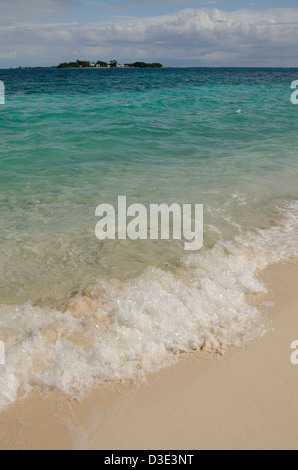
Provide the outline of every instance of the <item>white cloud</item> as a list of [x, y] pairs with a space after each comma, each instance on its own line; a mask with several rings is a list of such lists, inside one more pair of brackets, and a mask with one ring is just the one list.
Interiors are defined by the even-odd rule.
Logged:
[[183, 10], [175, 14], [149, 18], [121, 18], [106, 22], [85, 25], [67, 24], [8, 26], [0, 26], [1, 54], [8, 54], [16, 50], [16, 57], [12, 58], [10, 65], [51, 65], [61, 61], [79, 58], [94, 59], [101, 58], [105, 59], [118, 58], [121, 62], [141, 59], [144, 60], [157, 60], [170, 65], [176, 64], [222, 66], [226, 65], [237, 66], [297, 66], [298, 22], [298, 8], [286, 9], [250, 10], [240, 10], [232, 12], [226, 12], [214, 9]]

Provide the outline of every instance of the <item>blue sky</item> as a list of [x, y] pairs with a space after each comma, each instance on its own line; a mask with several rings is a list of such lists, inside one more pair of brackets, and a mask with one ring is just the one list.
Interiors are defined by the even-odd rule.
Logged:
[[[297, 0], [258, 0], [254, 1], [244, 0], [197, 0], [193, 1], [165, 0], [77, 0], [73, 2], [70, 0], [71, 7], [70, 11], [61, 17], [70, 21], [77, 21], [81, 23], [90, 23], [110, 19], [119, 16], [128, 16], [147, 17], [175, 13], [176, 11], [188, 8], [216, 8], [228, 11], [243, 9], [257, 10], [277, 8], [297, 7]], [[44, 21], [57, 20], [57, 14], [46, 18]]]
[[298, 41], [298, 9], [297, 0], [260, 0], [256, 2], [244, 0], [108, 0], [1, 0], [0, 9], [0, 68], [31, 65], [36, 66], [56, 65], [60, 62], [79, 59], [98, 60], [118, 59], [122, 63], [138, 60], [163, 62], [165, 66], [273, 66], [298, 67], [297, 45]]

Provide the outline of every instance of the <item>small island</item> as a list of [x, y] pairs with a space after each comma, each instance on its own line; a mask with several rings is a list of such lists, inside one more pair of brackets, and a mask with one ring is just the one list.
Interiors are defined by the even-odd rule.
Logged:
[[129, 64], [121, 65], [116, 60], [112, 60], [108, 63], [100, 60], [96, 62], [84, 61], [78, 60], [75, 62], [68, 62], [70, 63], [64, 62], [57, 66], [57, 68], [62, 69], [69, 69], [92, 68], [163, 68], [163, 65], [159, 63], [153, 63], [137, 62]]

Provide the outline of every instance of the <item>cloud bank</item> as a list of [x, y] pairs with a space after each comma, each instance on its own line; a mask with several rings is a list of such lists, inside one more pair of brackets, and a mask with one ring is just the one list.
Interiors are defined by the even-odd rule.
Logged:
[[116, 58], [123, 62], [134, 60], [160, 61], [167, 65], [218, 66], [298, 66], [297, 50], [298, 38], [298, 8], [258, 10], [242, 10], [227, 12], [216, 9], [189, 9], [180, 11], [174, 14], [148, 18], [121, 18], [87, 25], [77, 24], [44, 24], [0, 25], [0, 66], [31, 65], [54, 65], [61, 61], [80, 58], [93, 59], [103, 59]]

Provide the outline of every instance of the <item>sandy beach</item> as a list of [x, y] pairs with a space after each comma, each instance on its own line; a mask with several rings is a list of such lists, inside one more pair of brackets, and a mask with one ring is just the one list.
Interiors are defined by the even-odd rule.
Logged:
[[148, 377], [148, 383], [140, 385], [111, 383], [101, 386], [80, 402], [70, 401], [55, 392], [42, 396], [34, 392], [0, 414], [0, 449], [103, 449], [107, 450], [146, 449], [163, 450], [192, 449], [298, 449], [296, 419], [298, 411], [297, 391], [298, 387], [298, 367], [291, 364], [291, 343], [298, 338], [297, 290], [298, 261], [286, 263], [270, 266], [262, 275], [268, 290], [268, 295], [253, 296], [249, 301], [257, 304], [272, 321], [273, 330], [260, 339], [247, 344], [241, 349], [231, 351], [223, 357], [213, 358], [204, 358], [198, 353], [182, 357], [177, 364]]

